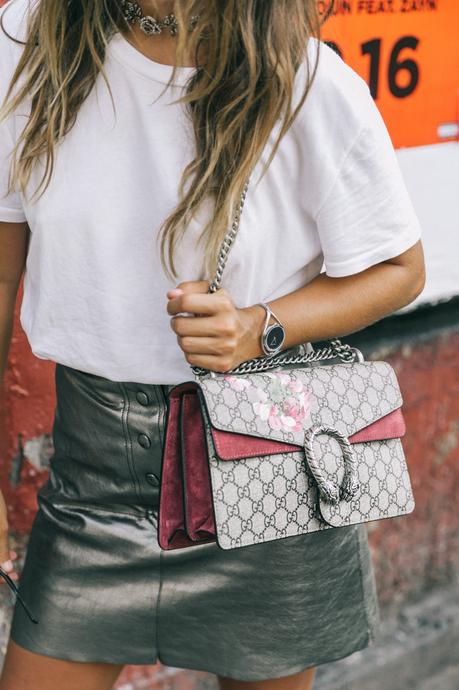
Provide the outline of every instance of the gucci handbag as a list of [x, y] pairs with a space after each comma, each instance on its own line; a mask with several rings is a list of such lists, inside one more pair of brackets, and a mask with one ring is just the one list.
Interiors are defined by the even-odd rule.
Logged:
[[[415, 504], [401, 439], [405, 433], [401, 393], [394, 369], [386, 361], [365, 361], [358, 349], [333, 339], [328, 347], [318, 349], [298, 347], [296, 356], [284, 351], [275, 356], [254, 358], [223, 374], [192, 366], [194, 380], [176, 385], [169, 392], [160, 487], [158, 539], [161, 549], [176, 549], [214, 541], [223, 549], [230, 549], [306, 533], [403, 515], [412, 512]], [[247, 190], [247, 182], [232, 224], [220, 248], [217, 272], [208, 292], [214, 292], [219, 288], [228, 253], [236, 235]]]

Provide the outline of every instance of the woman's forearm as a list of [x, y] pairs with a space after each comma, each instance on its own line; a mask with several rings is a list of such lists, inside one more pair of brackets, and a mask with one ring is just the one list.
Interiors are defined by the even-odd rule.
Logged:
[[[284, 349], [304, 342], [313, 342], [346, 335], [359, 330], [375, 322], [411, 302], [421, 291], [424, 285], [424, 274], [421, 266], [416, 272], [410, 264], [384, 262], [372, 266], [366, 270], [350, 276], [335, 278], [322, 273], [303, 287], [278, 299], [268, 301], [270, 306], [285, 328], [286, 332]], [[247, 309], [247, 318], [253, 322], [251, 330], [253, 336], [249, 351], [244, 354], [244, 359], [264, 355], [259, 342], [265, 318], [265, 311], [260, 307], [254, 306]]]
[[12, 292], [10, 284], [0, 283], [0, 388], [2, 386], [6, 366], [13, 328], [14, 311], [15, 297]]
[[30, 234], [29, 226], [27, 222], [18, 223], [0, 222], [0, 385], [3, 380], [11, 338], [13, 328], [14, 310], [20, 280], [25, 268]]
[[[303, 343], [339, 337], [357, 331], [408, 304], [421, 292], [425, 281], [425, 268], [422, 245], [419, 240], [415, 245], [390, 261], [380, 262], [361, 272], [341, 278], [333, 278], [322, 273], [303, 287], [275, 300], [269, 300], [269, 304], [286, 329], [285, 349]], [[167, 311], [171, 316], [171, 326], [189, 364], [221, 372], [229, 371], [248, 359], [262, 356], [261, 335], [265, 321], [265, 311], [259, 304], [244, 308], [236, 308], [230, 294], [223, 288], [208, 295], [208, 281], [188, 281], [180, 284], [168, 293]], [[191, 320], [186, 314], [194, 314]]]

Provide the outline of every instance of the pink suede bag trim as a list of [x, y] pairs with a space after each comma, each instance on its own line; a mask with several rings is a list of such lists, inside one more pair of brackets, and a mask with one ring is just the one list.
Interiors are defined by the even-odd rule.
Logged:
[[[194, 385], [185, 384], [170, 395], [163, 459], [159, 513], [158, 540], [161, 548], [167, 550], [191, 546], [197, 543], [215, 541], [215, 524], [204, 428], [198, 397]], [[186, 468], [181, 465], [186, 457]]]
[[184, 476], [185, 496], [186, 531], [191, 540], [200, 541], [209, 537], [215, 537], [215, 525], [213, 513], [212, 497], [209, 466], [207, 460], [207, 448], [204, 428], [199, 399], [196, 393], [184, 393], [181, 414], [182, 466]]
[[159, 543], [162, 549], [178, 548], [192, 544], [184, 532], [183, 493], [180, 468], [179, 445], [180, 436], [178, 426], [181, 402], [179, 397], [170, 398], [169, 415], [167, 425], [161, 483], [159, 519]]
[[[303, 446], [264, 439], [244, 434], [233, 433], [212, 428], [212, 436], [218, 456], [221, 460], [234, 460], [246, 457], [254, 457], [264, 455], [298, 451]], [[406, 429], [401, 407], [390, 413], [348, 437], [349, 443], [354, 443], [391, 438], [399, 438], [405, 434]]]

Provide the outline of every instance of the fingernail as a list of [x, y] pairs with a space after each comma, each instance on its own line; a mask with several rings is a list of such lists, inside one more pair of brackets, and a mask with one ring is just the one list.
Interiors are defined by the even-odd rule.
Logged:
[[169, 298], [173, 298], [178, 296], [184, 292], [182, 291], [184, 290], [176, 288], [178, 289], [175, 289], [168, 291], [167, 296], [168, 294]]
[[13, 560], [17, 558], [18, 555], [16, 551], [12, 550], [10, 550], [10, 556]]
[[11, 559], [8, 559], [1, 564], [1, 566], [4, 570], [8, 572], [8, 571], [13, 569], [13, 564]]

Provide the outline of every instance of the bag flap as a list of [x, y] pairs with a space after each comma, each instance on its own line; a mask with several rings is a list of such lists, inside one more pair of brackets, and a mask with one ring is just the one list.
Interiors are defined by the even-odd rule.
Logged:
[[[303, 447], [305, 431], [314, 424], [323, 424], [333, 427], [349, 438], [355, 434], [355, 440], [367, 440], [364, 433], [359, 438], [356, 434], [366, 428], [369, 441], [372, 433], [370, 427], [378, 429], [389, 437], [403, 435], [405, 428], [402, 415], [389, 415], [402, 406], [403, 401], [395, 371], [389, 363], [382, 361], [342, 363], [244, 375], [229, 375], [223, 374], [198, 380], [210, 423], [216, 430]], [[378, 426], [373, 424], [384, 417], [386, 422]]]

